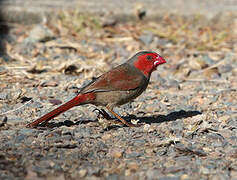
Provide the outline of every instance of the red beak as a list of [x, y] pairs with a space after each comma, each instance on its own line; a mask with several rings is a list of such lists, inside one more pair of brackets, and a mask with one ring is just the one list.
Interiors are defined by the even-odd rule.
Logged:
[[158, 65], [166, 63], [166, 61], [162, 56], [158, 56], [156, 59], [155, 63], [154, 61], [154, 66], [158, 66]]

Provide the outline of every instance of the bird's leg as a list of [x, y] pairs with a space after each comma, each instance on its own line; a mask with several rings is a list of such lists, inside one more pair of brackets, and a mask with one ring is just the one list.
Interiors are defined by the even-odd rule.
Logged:
[[130, 123], [125, 120], [116, 113], [107, 105], [106, 108], [117, 118], [124, 124], [128, 126], [129, 127], [138, 127], [142, 125], [138, 125]]
[[103, 109], [99, 109], [97, 108], [93, 110], [93, 112], [97, 110], [99, 113], [97, 117], [98, 119], [99, 115], [102, 115], [103, 119], [104, 117], [105, 119], [110, 121], [110, 124], [112, 122], [114, 124], [119, 125], [123, 125], [123, 123], [121, 121], [113, 120], [111, 116]]
[[108, 120], [112, 119], [110, 115], [103, 109], [101, 109], [101, 112], [104, 118], [108, 119]]

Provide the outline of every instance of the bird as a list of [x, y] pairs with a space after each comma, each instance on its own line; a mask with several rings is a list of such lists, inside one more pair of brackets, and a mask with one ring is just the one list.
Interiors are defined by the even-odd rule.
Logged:
[[[148, 85], [152, 72], [157, 69], [159, 65], [166, 63], [165, 59], [157, 53], [152, 51], [140, 51], [130, 58], [124, 63], [114, 68], [98, 77], [93, 79], [90, 83], [81, 88], [78, 92], [76, 96], [67, 102], [48, 113], [44, 115], [36, 120], [30, 123], [25, 126], [32, 128], [36, 127], [40, 124], [46, 124], [46, 123], [60, 114], [76, 106], [87, 104], [92, 104], [96, 106], [101, 106], [105, 108], [125, 125], [129, 127], [138, 126], [134, 124], [129, 122], [128, 122], [115, 112], [113, 110], [114, 107], [122, 105], [127, 103], [131, 101], [143, 93], [146, 89]], [[99, 111], [103, 116], [107, 116], [109, 114], [103, 109]]]

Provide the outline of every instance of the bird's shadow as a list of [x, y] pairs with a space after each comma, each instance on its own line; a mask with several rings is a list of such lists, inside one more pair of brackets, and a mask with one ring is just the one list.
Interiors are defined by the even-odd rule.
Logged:
[[[158, 115], [148, 116], [138, 117], [134, 115], [131, 115], [123, 117], [126, 121], [131, 121], [131, 119], [139, 120], [139, 123], [144, 123], [148, 124], [155, 123], [161, 123], [170, 121], [174, 121], [179, 119], [191, 117], [202, 114], [200, 111], [189, 111], [182, 110], [178, 111], [172, 112], [170, 114], [166, 115]], [[82, 120], [74, 122], [69, 120], [64, 120], [66, 121], [56, 123], [52, 122], [53, 123], [48, 123], [47, 127], [55, 127], [68, 126], [68, 127], [81, 124], [86, 124], [92, 122], [97, 122], [94, 120]], [[115, 120], [115, 118], [112, 119]], [[116, 124], [115, 126], [117, 126]]]
[[[133, 115], [131, 115], [127, 118], [132, 119], [139, 120], [139, 122], [148, 124], [155, 123], [159, 123], [171, 121], [174, 121], [178, 119], [186, 118], [191, 117], [202, 114], [200, 111], [189, 111], [182, 110], [178, 111], [172, 112], [170, 114], [166, 115], [156, 115], [145, 117], [147, 116], [141, 117], [137, 117]], [[127, 119], [126, 117], [125, 119]]]

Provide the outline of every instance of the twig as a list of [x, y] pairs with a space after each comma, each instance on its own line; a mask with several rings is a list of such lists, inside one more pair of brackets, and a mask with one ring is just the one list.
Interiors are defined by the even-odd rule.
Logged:
[[130, 41], [134, 39], [131, 37], [116, 37], [114, 38], [105, 38], [106, 41], [112, 42], [116, 41], [114, 42], [119, 42]]
[[224, 83], [231, 83], [225, 80], [220, 80], [214, 79], [210, 80], [206, 79], [196, 79], [186, 78], [188, 79], [183, 79], [183, 82], [187, 81], [196, 82], [209, 82]]
[[0, 115], [0, 116], [14, 112], [22, 108], [26, 105], [30, 103], [33, 99], [31, 99], [31, 100], [27, 102], [21, 106], [15, 109], [7, 111], [1, 114]]
[[217, 67], [221, 65], [225, 62], [225, 59], [223, 59], [223, 60], [209, 67], [202, 70], [202, 72], [203, 72], [210, 69]]

